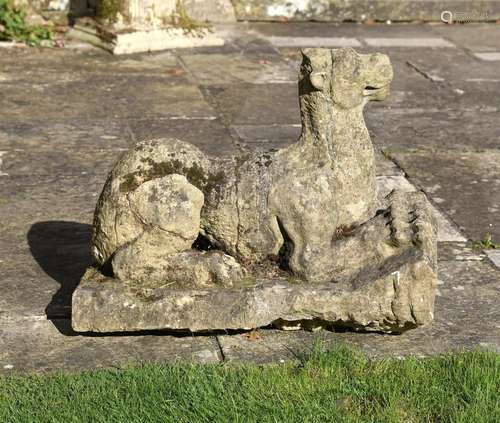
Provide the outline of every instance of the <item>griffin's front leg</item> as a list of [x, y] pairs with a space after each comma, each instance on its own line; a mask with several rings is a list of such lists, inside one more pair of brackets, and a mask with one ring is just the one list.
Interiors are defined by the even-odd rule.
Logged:
[[386, 272], [397, 265], [402, 258], [412, 255], [424, 258], [435, 272], [436, 266], [436, 227], [430, 204], [422, 193], [410, 193], [394, 191], [386, 199], [388, 205], [386, 209], [379, 211], [375, 217], [355, 228], [341, 228], [335, 232], [328, 246], [318, 244], [316, 239], [311, 236], [303, 242], [303, 251], [300, 257], [300, 265], [293, 269], [296, 273], [307, 281], [320, 283], [331, 282], [345, 282], [354, 280], [363, 275]]

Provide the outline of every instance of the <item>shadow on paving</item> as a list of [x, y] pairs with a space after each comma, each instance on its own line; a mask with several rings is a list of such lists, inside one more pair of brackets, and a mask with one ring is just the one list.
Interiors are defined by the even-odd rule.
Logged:
[[[103, 338], [126, 337], [162, 336], [166, 337], [183, 338], [203, 337], [226, 336], [230, 336], [241, 335], [251, 337], [254, 332], [250, 330], [242, 329], [218, 330], [211, 330], [192, 332], [188, 330], [159, 329], [149, 330], [141, 330], [130, 332], [109, 332], [105, 333], [91, 332], [77, 332], [72, 329], [70, 319], [52, 319], [51, 322], [61, 335], [72, 337], [77, 336], [91, 338]], [[273, 329], [272, 326], [267, 326], [258, 329], [264, 331]]]
[[85, 271], [92, 262], [89, 246], [91, 239], [92, 229], [91, 225], [68, 221], [42, 221], [32, 225], [27, 235], [28, 242], [32, 255], [44, 272], [60, 284], [60, 288], [53, 296], [51, 301], [45, 309], [47, 317], [61, 334], [67, 336], [106, 337], [129, 336], [142, 336], [146, 335], [182, 337], [228, 335], [233, 335], [248, 332], [244, 330], [227, 330], [205, 331], [195, 333], [185, 330], [157, 330], [130, 332], [100, 333], [80, 333], [73, 331], [70, 324], [72, 295]]
[[46, 308], [45, 313], [49, 319], [70, 317], [71, 303], [71, 297], [86, 269], [92, 262], [89, 248], [92, 229], [91, 225], [68, 221], [42, 221], [32, 225], [27, 235], [28, 244], [32, 255], [44, 272], [59, 283], [60, 287]]

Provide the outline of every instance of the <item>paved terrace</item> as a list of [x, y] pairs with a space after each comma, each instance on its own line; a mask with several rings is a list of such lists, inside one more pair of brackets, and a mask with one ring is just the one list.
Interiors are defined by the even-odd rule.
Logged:
[[[357, 345], [372, 355], [429, 355], [460, 348], [479, 347], [500, 351], [500, 255], [494, 249], [485, 253], [471, 249], [466, 240], [479, 240], [489, 233], [500, 242], [500, 25], [342, 25], [306, 24], [240, 24], [218, 28], [227, 41], [224, 47], [174, 51], [118, 57], [73, 43], [64, 49], [0, 49], [0, 372], [95, 368], [147, 361], [170, 361], [178, 358], [201, 362], [235, 361], [278, 362], [291, 359], [309, 349], [317, 337], [329, 345], [343, 341]], [[155, 332], [111, 336], [78, 334], [69, 329], [71, 294], [90, 261], [88, 247], [94, 206], [108, 172], [119, 155], [139, 140], [154, 137], [179, 137], [214, 155], [232, 154], [242, 149], [265, 149], [285, 146], [297, 138], [300, 127], [297, 99], [296, 75], [302, 46], [352, 46], [363, 52], [378, 51], [389, 53], [396, 73], [390, 98], [385, 102], [369, 106], [365, 117], [378, 151], [379, 186], [385, 190], [395, 187], [424, 190], [434, 205], [440, 221], [439, 246], [439, 282], [434, 325], [398, 336], [344, 332], [283, 332], [261, 328], [260, 335], [239, 333], [199, 335]]]

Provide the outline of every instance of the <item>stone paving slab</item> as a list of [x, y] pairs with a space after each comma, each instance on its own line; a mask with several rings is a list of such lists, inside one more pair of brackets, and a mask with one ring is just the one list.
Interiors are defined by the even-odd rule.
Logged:
[[68, 320], [40, 320], [10, 323], [0, 322], [0, 374], [9, 374], [13, 372], [42, 372], [58, 370], [76, 371], [109, 367], [123, 367], [134, 364], [155, 362], [159, 363], [172, 362], [177, 360], [201, 363], [215, 363], [220, 361], [220, 352], [215, 336], [165, 335], [160, 332], [139, 334], [134, 336], [87, 336], [74, 333]]
[[500, 250], [495, 250], [485, 250], [484, 252], [491, 261], [496, 267], [500, 268]]
[[225, 123], [229, 125], [277, 125], [300, 124], [300, 118], [297, 95], [297, 86], [293, 84], [236, 84], [225, 86], [212, 86], [206, 87], [205, 91], [211, 98], [210, 102], [220, 115]]
[[115, 148], [111, 150], [94, 148], [90, 150], [83, 150], [78, 148], [72, 149], [68, 148], [60, 150], [47, 147], [34, 151], [28, 148], [18, 148], [11, 150], [7, 150], [3, 156], [3, 171], [12, 177], [21, 176], [58, 175], [75, 176], [88, 173], [89, 170], [97, 174], [107, 174], [119, 155], [124, 153], [129, 148]]
[[433, 25], [431, 30], [456, 44], [468, 50], [477, 52], [494, 51], [499, 49], [500, 41], [500, 26], [496, 25], [470, 23], [466, 25]]
[[408, 47], [412, 48], [416, 47], [435, 48], [443, 47], [450, 48], [455, 48], [454, 44], [442, 38], [434, 37], [427, 37], [409, 38], [408, 36], [402, 37], [396, 37], [393, 36], [389, 37], [373, 37], [363, 38], [366, 44], [371, 47]]
[[[34, 121], [27, 118], [21, 121], [11, 121], [3, 118], [0, 124], [0, 150], [19, 150], [37, 151], [41, 149], [52, 149], [61, 151], [65, 149], [96, 150], [117, 150], [130, 147], [133, 141], [127, 121], [123, 121], [103, 118], [90, 120], [76, 119], [69, 120], [61, 119], [46, 121]], [[4, 165], [9, 161], [5, 160]]]
[[96, 202], [106, 176], [81, 175], [76, 177], [58, 177], [42, 176], [9, 178], [8, 184], [0, 184], [0, 217], [5, 223], [0, 230], [0, 261], [2, 293], [0, 297], [0, 312], [14, 318], [17, 311], [24, 316], [68, 316], [71, 293], [78, 282], [84, 270], [90, 263], [89, 245], [92, 217]]
[[[486, 254], [482, 250], [477, 248], [473, 246], [471, 242], [440, 242], [438, 245], [438, 261], [481, 261], [485, 260]], [[500, 269], [500, 265], [496, 267]]]
[[296, 47], [301, 48], [306, 47], [310, 47], [319, 48], [317, 47], [328, 48], [353, 47], [353, 48], [362, 46], [361, 42], [355, 38], [349, 37], [304, 37], [282, 36], [271, 36], [266, 38], [266, 40], [276, 47]]
[[493, 264], [500, 269], [500, 250], [483, 250], [484, 254], [486, 254]]
[[255, 33], [251, 30], [249, 24], [245, 22], [240, 22], [229, 24], [214, 24], [213, 28], [217, 35], [225, 40], [225, 45], [218, 47], [201, 47], [190, 49], [184, 49], [175, 51], [177, 55], [188, 54], [233, 54], [237, 53], [241, 55], [250, 54], [264, 55], [269, 54], [273, 55], [276, 54], [276, 49], [264, 39], [257, 37]]
[[69, 72], [81, 74], [89, 73], [96, 74], [130, 74], [167, 75], [178, 72], [172, 72], [180, 67], [180, 63], [174, 54], [168, 50], [153, 55], [149, 53], [129, 55], [123, 58], [112, 55], [100, 49], [90, 51], [80, 50], [53, 49], [48, 53], [47, 49], [37, 48], [12, 50], [8, 56], [2, 58], [2, 71], [11, 75], [14, 72], [22, 74], [35, 75], [43, 73], [64, 74]]
[[[20, 246], [15, 253], [11, 252], [3, 254], [0, 266], [2, 273], [2, 294], [0, 298], [0, 319], [12, 320], [38, 318], [53, 318], [70, 317], [71, 305], [71, 296], [86, 268], [92, 263], [89, 247], [91, 232], [91, 228], [89, 224], [71, 221], [55, 220], [42, 220], [34, 223], [27, 229], [14, 231], [14, 235], [25, 232], [19, 241]], [[8, 242], [9, 238], [1, 237]]]
[[[251, 22], [249, 28], [264, 37], [277, 36], [302, 37], [347, 37], [356, 38], [361, 41], [366, 38], [382, 38], [380, 37], [406, 38], [410, 39], [417, 38], [442, 37], [439, 32], [434, 31], [434, 28], [442, 25], [426, 24], [403, 23], [398, 25], [376, 24], [344, 23], [340, 24], [336, 23], [306, 22], [289, 22], [285, 24], [271, 24], [267, 23]], [[484, 28], [490, 28], [486, 25], [483, 25]]]
[[500, 51], [496, 51], [496, 52], [481, 52], [474, 53], [475, 56], [480, 59], [486, 61], [500, 61]]
[[[471, 78], [491, 78], [498, 77], [498, 65], [494, 63], [481, 62], [473, 55], [458, 49], [427, 49], [424, 54], [414, 54], [408, 58], [423, 74], [434, 75], [446, 81], [453, 82], [464, 81]], [[407, 51], [391, 51], [391, 56], [397, 57], [401, 55], [407, 55]], [[500, 41], [498, 41], [498, 48], [500, 51]]]
[[[69, 297], [90, 259], [87, 247], [95, 202], [110, 168], [120, 152], [140, 139], [175, 136], [193, 143], [206, 152], [214, 155], [232, 154], [235, 150], [280, 148], [295, 140], [300, 130], [296, 78], [300, 57], [298, 46], [277, 48], [270, 43], [268, 37], [302, 37], [305, 43], [312, 37], [350, 37], [364, 44], [359, 50], [388, 52], [396, 71], [389, 100], [367, 107], [366, 120], [375, 145], [386, 155], [378, 155], [378, 175], [424, 190], [445, 219], [458, 224], [469, 238], [480, 239], [489, 231], [499, 243], [498, 219], [500, 176], [498, 149], [499, 106], [497, 96], [500, 85], [497, 62], [482, 61], [472, 54], [500, 51], [497, 26], [367, 25], [323, 25], [315, 23], [279, 25], [258, 24], [223, 26], [228, 41], [225, 46], [129, 56], [117, 58], [97, 50], [86, 51], [19, 49], [0, 55], [0, 104], [3, 110], [0, 125], [0, 281], [0, 358], [9, 357], [15, 369], [92, 368], [148, 360], [171, 360], [178, 356], [217, 359], [218, 345], [213, 337], [195, 337], [189, 347], [182, 346], [187, 338], [146, 334], [98, 338], [74, 336], [67, 328], [59, 330], [45, 317], [69, 318]], [[435, 323], [429, 330], [419, 329], [397, 337], [376, 334], [284, 332], [261, 330], [262, 339], [253, 341], [238, 334], [218, 336], [227, 361], [245, 359], [264, 362], [294, 359], [320, 336], [327, 344], [345, 341], [358, 345], [373, 355], [433, 354], [456, 348], [478, 346], [498, 350], [498, 294], [499, 272], [492, 265], [498, 262], [496, 250], [478, 251], [463, 242], [439, 242], [440, 284]], [[443, 38], [458, 48], [370, 47], [363, 40], [370, 38]], [[184, 347], [194, 353], [182, 354]]]
[[[16, 80], [15, 84], [2, 84], [2, 95], [0, 102], [3, 112], [3, 121], [20, 121], [35, 120], [40, 121], [68, 119], [66, 120], [85, 119], [143, 117], [182, 117], [186, 116], [202, 118], [213, 117], [215, 112], [205, 101], [199, 89], [187, 81], [184, 76], [168, 75], [164, 76], [111, 74], [113, 75], [62, 73], [55, 74], [47, 73]], [[31, 113], [25, 114], [28, 106]]]
[[227, 54], [182, 54], [181, 58], [189, 72], [197, 83], [203, 85], [213, 85], [243, 83], [268, 84], [271, 83], [289, 83], [296, 84], [297, 80], [297, 72], [289, 64], [276, 54], [272, 56], [267, 54], [265, 57], [255, 55]]
[[176, 138], [191, 143], [207, 154], [221, 156], [235, 154], [238, 152], [236, 141], [232, 136], [230, 129], [226, 127], [220, 118], [214, 119], [194, 119], [189, 118], [185, 119], [131, 119], [127, 120], [127, 124], [131, 131], [136, 141], [157, 138]]
[[459, 227], [470, 238], [476, 240], [482, 240], [488, 232], [496, 240], [500, 239], [500, 228], [497, 223], [500, 210], [500, 151], [492, 149], [480, 151], [464, 151], [448, 149], [423, 148], [415, 149], [390, 150], [392, 155], [409, 176], [411, 181], [430, 195], [432, 199]]
[[207, 153], [215, 155], [236, 153], [236, 145], [228, 129], [217, 119], [166, 118], [162, 119], [92, 120], [50, 121], [40, 122], [36, 121], [16, 122], [9, 121], [0, 123], [0, 151], [2, 151], [2, 171], [9, 176], [59, 175], [72, 176], [91, 172], [95, 174], [107, 174], [111, 169], [118, 156], [127, 150], [138, 141], [150, 138], [174, 137], [192, 143]]
[[16, 228], [23, 227], [28, 222], [35, 222], [39, 220], [56, 220], [73, 219], [77, 221], [85, 221], [92, 216], [94, 207], [105, 180], [105, 175], [94, 175], [90, 173], [85, 175], [67, 177], [61, 176], [43, 176], [10, 178], [8, 184], [0, 183], [0, 196], [1, 206], [0, 213], [6, 224], [2, 226], [3, 231], [11, 227]]
[[393, 109], [389, 111], [370, 109], [366, 115], [367, 126], [371, 133], [372, 139], [376, 145], [383, 149], [390, 155], [391, 151], [400, 149], [425, 150], [453, 150], [457, 155], [461, 151], [483, 151], [487, 150], [494, 151], [498, 146], [498, 141], [496, 137], [500, 112], [492, 111], [430, 110], [423, 109]]

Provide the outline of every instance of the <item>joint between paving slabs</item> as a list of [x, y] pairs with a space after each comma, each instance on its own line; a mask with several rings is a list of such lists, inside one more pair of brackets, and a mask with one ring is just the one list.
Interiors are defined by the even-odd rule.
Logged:
[[227, 361], [226, 357], [224, 353], [222, 345], [219, 338], [219, 335], [215, 335], [215, 340], [217, 344], [218, 348], [218, 354], [221, 362], [223, 363]]

